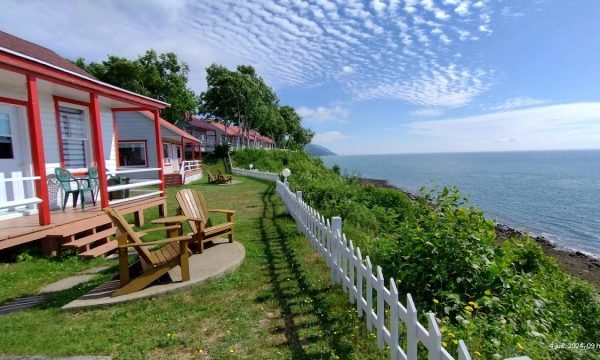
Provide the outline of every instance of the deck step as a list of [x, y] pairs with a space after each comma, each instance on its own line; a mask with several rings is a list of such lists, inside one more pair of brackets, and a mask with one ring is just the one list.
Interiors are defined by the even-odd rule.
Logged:
[[115, 228], [111, 226], [111, 228], [97, 232], [93, 234], [84, 237], [61, 245], [64, 247], [70, 247], [81, 248], [89, 245], [95, 242], [100, 240], [104, 240], [111, 236], [115, 235]]
[[106, 254], [118, 248], [118, 243], [115, 239], [106, 243], [86, 251], [78, 255], [81, 257], [87, 258], [91, 258], [101, 256]]

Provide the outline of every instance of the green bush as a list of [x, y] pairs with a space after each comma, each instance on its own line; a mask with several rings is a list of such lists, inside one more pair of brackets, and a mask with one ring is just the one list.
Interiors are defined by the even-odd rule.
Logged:
[[474, 358], [488, 359], [527, 355], [535, 359], [599, 359], [600, 350], [559, 349], [552, 345], [564, 343], [597, 343], [600, 338], [600, 304], [592, 287], [565, 274], [552, 259], [544, 255], [539, 245], [527, 237], [508, 239], [499, 244], [496, 238], [495, 224], [484, 217], [482, 211], [470, 206], [455, 188], [422, 190], [421, 199], [415, 202], [399, 191], [360, 184], [356, 177], [341, 177], [338, 171], [326, 168], [319, 158], [313, 158], [301, 151], [266, 151], [253, 149], [236, 152], [232, 160], [239, 166], [246, 167], [251, 163], [259, 170], [279, 172], [286, 167], [291, 169], [290, 185], [293, 190], [302, 190], [304, 199], [327, 217], [339, 215], [344, 219], [344, 231], [375, 264], [382, 267], [385, 275], [395, 279], [402, 294], [411, 293], [422, 316], [432, 310], [440, 320], [446, 346], [456, 352], [457, 338], [465, 339]]

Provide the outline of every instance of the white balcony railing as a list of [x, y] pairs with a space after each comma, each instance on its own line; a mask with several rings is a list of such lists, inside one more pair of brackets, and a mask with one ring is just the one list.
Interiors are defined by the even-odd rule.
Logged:
[[23, 177], [22, 171], [12, 172], [10, 178], [6, 178], [4, 174], [0, 172], [0, 219], [5, 219], [17, 217], [27, 214], [31, 214], [37, 212], [36, 205], [42, 202], [42, 199], [34, 195], [34, 182], [40, 180], [40, 177]]

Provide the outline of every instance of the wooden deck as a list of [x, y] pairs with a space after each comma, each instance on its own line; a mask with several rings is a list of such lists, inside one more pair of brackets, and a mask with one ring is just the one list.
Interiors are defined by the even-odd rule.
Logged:
[[[83, 210], [79, 208], [73, 209], [51, 211], [51, 225], [39, 226], [37, 215], [25, 216], [4, 221], [0, 221], [0, 251], [15, 246], [33, 241], [45, 239], [47, 237], [59, 237], [66, 233], [72, 233], [75, 227], [83, 231], [103, 223], [109, 223], [110, 219], [101, 209], [99, 205], [93, 206], [91, 204]], [[166, 201], [164, 197], [156, 197], [123, 203], [113, 207], [125, 214], [130, 213], [136, 213], [136, 222], [143, 223], [143, 216], [140, 212], [148, 208], [155, 206], [163, 207], [162, 212], [166, 213]]]

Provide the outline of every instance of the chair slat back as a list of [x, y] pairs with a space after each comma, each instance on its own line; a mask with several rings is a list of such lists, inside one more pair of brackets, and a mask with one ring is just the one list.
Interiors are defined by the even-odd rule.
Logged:
[[92, 189], [95, 189], [99, 184], [99, 176], [97, 168], [92, 166], [88, 168], [88, 172], [89, 184]]
[[[205, 206], [202, 206], [204, 200], [201, 193], [192, 189], [183, 189], [177, 193], [176, 198], [182, 211], [185, 216], [202, 220], [206, 226], [209, 226], [208, 212]], [[196, 221], [190, 220], [188, 222], [193, 233], [197, 233], [200, 229], [198, 229]]]
[[[58, 181], [60, 182], [62, 187], [64, 191], [70, 191], [79, 190], [79, 185], [77, 181], [74, 177], [68, 170], [58, 167], [54, 168], [54, 172]], [[77, 184], [77, 188], [74, 189], [72, 184], [73, 182]]]
[[[129, 243], [136, 244], [143, 244], [143, 243], [137, 234], [133, 230], [130, 224], [115, 210], [111, 208], [104, 209], [105, 212], [117, 227], [122, 236], [125, 235]], [[151, 252], [144, 246], [136, 246], [134, 247], [140, 256], [143, 260], [150, 264], [155, 264], [159, 262], [155, 254]]]

